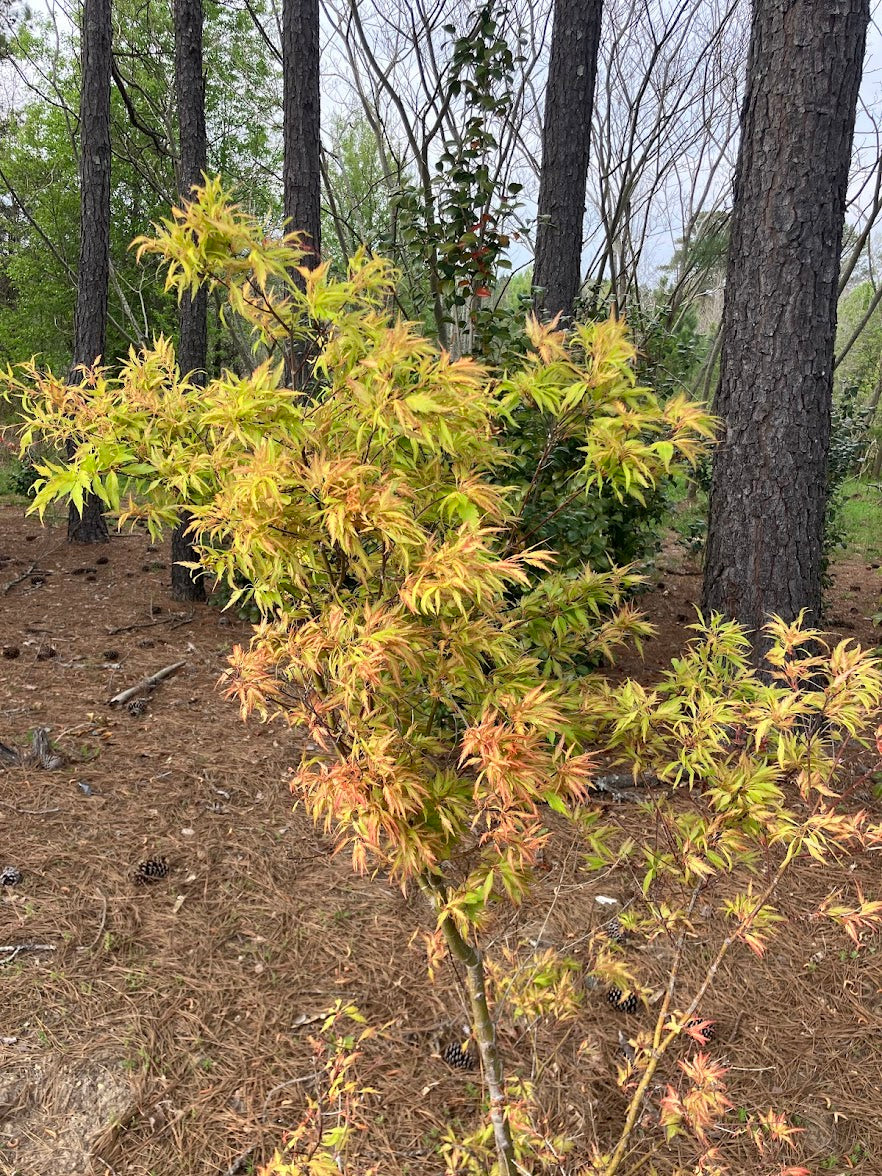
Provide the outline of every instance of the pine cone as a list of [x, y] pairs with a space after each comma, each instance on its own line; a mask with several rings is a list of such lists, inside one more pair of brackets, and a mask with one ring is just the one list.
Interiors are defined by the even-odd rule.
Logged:
[[166, 859], [161, 857], [147, 859], [139, 864], [134, 875], [135, 885], [146, 885], [166, 877], [169, 872], [169, 867]]
[[465, 1070], [474, 1070], [476, 1063], [473, 1054], [469, 1048], [463, 1049], [460, 1043], [454, 1042], [447, 1045], [443, 1050], [441, 1055], [444, 1061], [449, 1065], [454, 1068]]
[[24, 878], [18, 867], [6, 865], [0, 872], [0, 886], [14, 886], [20, 884]]
[[136, 697], [127, 704], [128, 713], [134, 717], [140, 717], [147, 711], [148, 705], [148, 700], [144, 697]]
[[628, 934], [617, 917], [614, 917], [605, 924], [603, 929], [610, 940], [618, 944], [622, 944], [626, 941]]
[[619, 1011], [628, 1014], [633, 1014], [638, 1010], [640, 1002], [636, 994], [632, 992], [625, 997], [621, 989], [614, 986], [607, 991], [607, 1001], [615, 1008]]
[[[714, 1022], [707, 1022], [700, 1031], [706, 1043], [710, 1043], [716, 1039], [716, 1030]], [[700, 1014], [697, 1014], [688, 1021], [685, 1027], [687, 1029], [695, 1029], [702, 1025], [705, 1020]]]

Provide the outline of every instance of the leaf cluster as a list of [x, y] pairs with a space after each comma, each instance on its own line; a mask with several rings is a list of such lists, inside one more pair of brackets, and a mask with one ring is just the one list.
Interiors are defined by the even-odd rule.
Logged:
[[325, 265], [307, 270], [297, 237], [272, 238], [213, 180], [138, 247], [166, 261], [167, 287], [181, 297], [203, 285], [220, 294], [261, 345], [307, 343], [312, 360], [307, 393], [284, 386], [282, 365], [267, 359], [244, 378], [227, 371], [198, 391], [178, 368], [168, 339], [131, 352], [118, 370], [86, 370], [74, 385], [31, 364], [6, 376], [24, 416], [23, 447], [38, 438], [60, 455], [41, 464], [35, 509], [94, 493], [123, 520], [145, 519], [153, 534], [189, 511], [204, 573], [229, 585], [232, 601], [249, 596], [265, 615], [249, 648], [234, 651], [227, 686], [244, 713], [274, 714], [309, 728], [323, 753], [300, 767], [294, 786], [315, 819], [336, 830], [359, 869], [380, 865], [403, 881], [450, 867], [447, 913], [466, 927], [499, 895], [519, 899], [544, 839], [543, 805], [565, 810], [585, 797], [592, 764], [580, 741], [582, 705], [572, 668], [581, 655], [607, 656], [622, 641], [649, 631], [626, 599], [636, 580], [627, 570], [553, 572], [554, 554], [535, 547], [524, 519], [525, 494], [505, 478], [514, 458], [509, 444], [525, 406], [536, 406], [583, 450], [577, 493], [638, 500], [676, 464], [693, 461], [711, 424], [701, 407], [676, 399], [663, 406], [634, 380], [633, 349], [620, 322], [583, 325], [569, 339], [552, 326], [529, 323], [530, 350], [521, 368], [499, 378], [470, 359], [454, 360], [388, 311], [394, 274], [386, 262], [357, 254], [342, 280]]

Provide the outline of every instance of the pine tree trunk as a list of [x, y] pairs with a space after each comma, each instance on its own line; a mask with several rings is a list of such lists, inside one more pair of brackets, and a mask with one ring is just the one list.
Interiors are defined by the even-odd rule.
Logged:
[[[112, 48], [111, 0], [84, 0], [82, 29], [82, 72], [80, 102], [80, 158], [79, 165], [81, 208], [80, 241], [71, 382], [79, 382], [83, 373], [77, 369], [91, 367], [104, 354], [108, 313], [111, 151], [110, 134], [110, 97]], [[107, 541], [108, 531], [99, 500], [91, 494], [86, 497], [82, 514], [71, 504], [68, 517], [68, 540], [84, 544]]]
[[755, 0], [725, 293], [720, 385], [714, 409], [723, 424], [714, 462], [704, 586], [704, 609], [718, 610], [756, 631], [772, 613], [793, 621], [803, 608], [816, 623], [820, 614], [827, 459], [829, 444], [838, 271], [852, 142], [869, 13], [868, 0]]
[[[305, 233], [308, 252], [302, 264], [312, 269], [319, 263], [321, 244], [320, 197], [320, 100], [319, 77], [319, 0], [284, 0], [282, 17], [283, 99], [283, 200], [287, 231]], [[307, 382], [305, 369], [307, 357], [301, 349], [292, 349], [286, 359], [287, 377], [292, 387], [303, 387]]]
[[283, 166], [284, 212], [288, 229], [307, 234], [310, 251], [304, 263], [311, 268], [318, 264], [321, 245], [320, 216], [320, 106], [319, 83], [319, 0], [285, 0], [283, 10], [283, 74], [284, 162]]
[[570, 317], [581, 286], [581, 258], [593, 104], [603, 0], [555, 0], [544, 117], [534, 272], [537, 310], [550, 318], [559, 313]]
[[[194, 185], [200, 184], [207, 167], [207, 143], [203, 62], [203, 0], [174, 0], [175, 76], [179, 132], [179, 190], [182, 200], [190, 199]], [[191, 381], [198, 386], [204, 386], [206, 379], [207, 355], [207, 291], [203, 288], [192, 298], [185, 293], [180, 304], [180, 337], [177, 356], [182, 375], [189, 373]], [[182, 566], [182, 561], [196, 562], [198, 557], [188, 530], [192, 517], [185, 512], [172, 535], [172, 596], [177, 600], [202, 601], [206, 598], [204, 577]]]

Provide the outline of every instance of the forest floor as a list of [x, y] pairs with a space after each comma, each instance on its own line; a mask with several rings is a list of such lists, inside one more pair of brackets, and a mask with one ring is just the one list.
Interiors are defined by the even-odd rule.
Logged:
[[[278, 725], [243, 724], [216, 688], [232, 643], [248, 640], [248, 626], [208, 606], [183, 607], [168, 595], [169, 554], [140, 535], [115, 536], [101, 548], [75, 549], [9, 504], [0, 509], [0, 742], [24, 749], [34, 729], [45, 726], [65, 759], [55, 769], [0, 764], [0, 866], [16, 866], [23, 880], [0, 890], [0, 1173], [18, 1176], [217, 1176], [255, 1170], [298, 1119], [313, 1075], [311, 1035], [334, 1000], [352, 1001], [380, 1032], [365, 1047], [358, 1075], [372, 1089], [362, 1147], [380, 1175], [440, 1176], [438, 1132], [474, 1123], [480, 1099], [475, 1075], [445, 1066], [438, 1048], [462, 1037], [463, 1012], [454, 975], [444, 966], [428, 984], [424, 940], [432, 921], [417, 895], [406, 897], [380, 879], [358, 878], [293, 805], [286, 781], [299, 754], [300, 736]], [[789, 923], [762, 960], [737, 951], [723, 965], [700, 1013], [717, 1023], [713, 1053], [728, 1063], [733, 1128], [757, 1110], [785, 1109], [802, 1129], [793, 1152], [763, 1160], [736, 1130], [719, 1142], [735, 1173], [777, 1173], [786, 1160], [815, 1172], [882, 1171], [882, 954], [871, 939], [858, 954], [838, 930], [807, 917], [813, 902], [838, 885], [880, 895], [879, 853], [867, 853], [850, 868], [799, 866], [779, 904]], [[533, 1076], [551, 1119], [566, 1123], [577, 1149], [559, 1171], [576, 1173], [592, 1139], [608, 1143], [624, 1106], [614, 1081], [619, 1035], [642, 1020], [620, 1014], [591, 992], [578, 1018], [562, 1027], [505, 1033], [502, 1046], [515, 1070]], [[574, 834], [558, 827], [535, 895], [518, 916], [493, 928], [494, 949], [540, 941], [582, 958], [592, 930], [610, 916], [598, 895], [630, 900], [629, 878], [585, 873]], [[659, 559], [655, 586], [641, 601], [660, 634], [617, 670], [650, 679], [686, 641], [700, 580], [681, 548], [672, 544]], [[829, 628], [875, 646], [882, 636], [868, 619], [878, 608], [880, 571], [866, 556], [836, 565]], [[142, 715], [108, 704], [112, 694], [177, 660], [186, 664], [153, 692]], [[665, 953], [635, 948], [637, 967], [655, 984], [666, 980]], [[133, 879], [139, 863], [156, 856], [168, 858], [169, 876], [141, 887]], [[878, 789], [856, 769], [854, 803], [882, 816]], [[696, 940], [683, 973], [686, 986], [708, 963], [710, 946]], [[667, 1174], [690, 1155], [673, 1145], [658, 1150], [657, 1171]]]

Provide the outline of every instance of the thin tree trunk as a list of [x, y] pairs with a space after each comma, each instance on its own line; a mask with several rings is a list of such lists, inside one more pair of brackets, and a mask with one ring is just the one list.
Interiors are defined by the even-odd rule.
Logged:
[[[205, 81], [203, 69], [203, 0], [174, 0], [175, 64], [176, 97], [179, 129], [179, 191], [182, 199], [191, 199], [193, 187], [201, 183], [207, 167], [207, 143], [205, 105]], [[207, 359], [207, 290], [202, 287], [193, 298], [185, 292], [180, 303], [178, 362], [182, 375], [189, 373], [191, 382], [200, 387], [205, 386]], [[172, 596], [178, 600], [201, 601], [206, 599], [204, 577], [183, 566], [183, 562], [199, 562], [189, 528], [193, 518], [184, 511], [172, 537]]]
[[[90, 368], [104, 355], [108, 313], [111, 153], [110, 130], [110, 96], [112, 57], [111, 0], [84, 0], [82, 29], [82, 73], [80, 99], [80, 241], [71, 382], [80, 382], [83, 368]], [[85, 544], [108, 541], [108, 531], [99, 499], [88, 493], [81, 513], [71, 504], [68, 517], [68, 540]]]
[[581, 285], [581, 259], [593, 105], [603, 0], [555, 0], [544, 116], [533, 285], [536, 290], [536, 309], [551, 317], [559, 313], [570, 317]]
[[[497, 1154], [498, 1176], [516, 1176], [517, 1170], [513, 1141], [508, 1115], [502, 1059], [499, 1051], [495, 1024], [488, 1004], [482, 954], [460, 932], [450, 917], [444, 915], [439, 923], [449, 951], [465, 972], [472, 1027], [478, 1047], [489, 1100], [489, 1116], [493, 1131]], [[425, 890], [437, 914], [444, 905], [445, 897], [442, 885], [427, 879]]]
[[723, 612], [756, 632], [772, 613], [793, 621], [804, 608], [815, 623], [820, 614], [827, 459], [829, 444], [838, 271], [856, 107], [869, 15], [869, 0], [754, 0], [746, 101], [743, 113], [724, 306], [720, 385], [714, 407], [724, 426], [715, 455], [704, 586], [704, 608]]
[[[321, 187], [319, 59], [319, 0], [284, 0], [282, 18], [283, 96], [283, 200], [287, 229], [305, 234], [307, 251], [303, 264], [312, 269], [319, 263], [321, 244], [320, 199]], [[305, 382], [306, 355], [291, 348], [286, 364], [289, 383], [300, 388]]]

